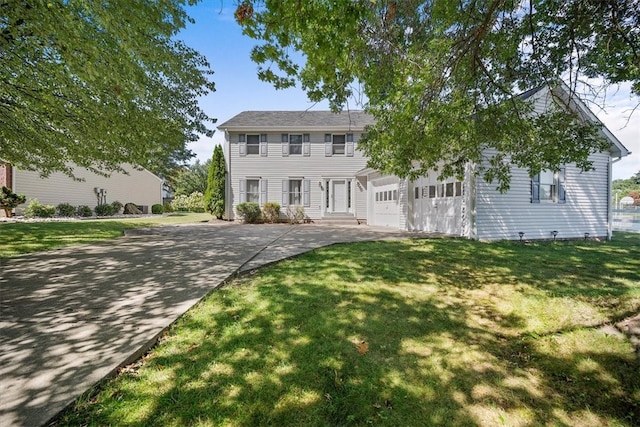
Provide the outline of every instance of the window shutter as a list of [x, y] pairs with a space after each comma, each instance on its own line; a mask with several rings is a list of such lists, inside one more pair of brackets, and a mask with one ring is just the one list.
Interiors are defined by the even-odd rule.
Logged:
[[309, 179], [305, 179], [304, 181], [303, 179], [303, 204], [306, 208], [310, 206], [310, 181]]
[[267, 157], [268, 155], [267, 135], [268, 134], [261, 134], [260, 137], [260, 155], [263, 157]]
[[558, 203], [562, 204], [567, 202], [566, 201], [565, 181], [566, 177], [566, 167], [561, 167], [558, 173], [558, 186], [557, 184], [558, 192]]
[[328, 157], [332, 156], [333, 149], [332, 148], [332, 135], [330, 134], [325, 134], [324, 140], [325, 142], [325, 156]]
[[282, 156], [289, 156], [289, 138], [288, 134], [281, 134], [282, 150]]
[[282, 204], [281, 202], [282, 207], [284, 207], [288, 206], [289, 192], [289, 181], [287, 180], [282, 180]]
[[239, 182], [239, 203], [243, 203], [246, 202], [246, 180], [242, 179]]
[[303, 148], [302, 146], [303, 152], [303, 156], [310, 156], [310, 134], [303, 134]]
[[346, 139], [346, 156], [351, 157], [353, 157], [354, 153], [354, 145], [353, 134], [347, 134]]
[[540, 203], [540, 192], [539, 194], [540, 186], [540, 176], [541, 175], [537, 174], [536, 175], [532, 177], [531, 184], [531, 192], [532, 196], [531, 199], [531, 203]]
[[267, 190], [268, 186], [267, 185], [268, 183], [266, 179], [261, 179], [260, 182], [260, 204], [263, 205], [267, 202]]
[[238, 135], [239, 149], [239, 156], [243, 157], [246, 156], [246, 135], [244, 134], [240, 134]]

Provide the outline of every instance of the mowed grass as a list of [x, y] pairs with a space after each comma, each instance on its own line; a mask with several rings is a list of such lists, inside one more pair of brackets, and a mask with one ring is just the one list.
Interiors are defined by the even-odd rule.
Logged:
[[602, 331], [599, 325], [617, 321], [640, 311], [640, 235], [616, 233], [614, 242], [484, 243], [453, 239], [363, 243], [330, 246], [263, 269], [254, 274], [228, 283], [183, 316], [150, 354], [105, 383], [97, 394], [87, 394], [57, 421], [59, 425], [258, 426], [432, 426], [499, 426], [640, 426], [640, 362], [628, 338]]
[[126, 229], [205, 221], [212, 219], [210, 214], [184, 213], [177, 213], [166, 216], [106, 219], [94, 220], [59, 221], [43, 222], [12, 222], [0, 223], [0, 258], [4, 258], [22, 254], [47, 250], [69, 245], [94, 242], [100, 240], [121, 237]]

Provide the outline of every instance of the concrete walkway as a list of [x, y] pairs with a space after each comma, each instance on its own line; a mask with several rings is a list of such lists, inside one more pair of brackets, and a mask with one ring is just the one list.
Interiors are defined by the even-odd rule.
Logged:
[[244, 225], [225, 223], [207, 223], [131, 231], [123, 238], [0, 260], [0, 426], [41, 426], [103, 378], [142, 355], [172, 322], [231, 275], [333, 243], [423, 237], [428, 235], [367, 227], [304, 225]]

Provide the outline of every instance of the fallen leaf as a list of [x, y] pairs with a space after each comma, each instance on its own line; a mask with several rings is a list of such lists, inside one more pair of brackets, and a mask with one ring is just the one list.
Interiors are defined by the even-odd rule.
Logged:
[[362, 355], [366, 354], [368, 350], [368, 344], [366, 341], [362, 341], [358, 344], [356, 344], [356, 348], [358, 352]]

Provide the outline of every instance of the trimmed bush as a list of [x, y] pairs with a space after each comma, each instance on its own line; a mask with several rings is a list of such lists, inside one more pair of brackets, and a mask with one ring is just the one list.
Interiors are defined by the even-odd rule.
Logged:
[[76, 215], [76, 207], [68, 203], [61, 203], [56, 207], [59, 216], [64, 217], [72, 217]]
[[93, 215], [93, 211], [92, 210], [89, 206], [85, 205], [79, 205], [76, 210], [76, 214], [81, 217], [89, 217]]
[[268, 223], [277, 223], [280, 218], [280, 204], [276, 202], [266, 202], [263, 207], [263, 213], [264, 221]]
[[104, 205], [99, 205], [94, 208], [94, 212], [95, 212], [97, 216], [113, 216], [115, 212], [114, 207], [110, 204], [102, 204]]
[[262, 218], [262, 213], [259, 204], [254, 202], [244, 202], [237, 205], [236, 210], [241, 219], [246, 223], [258, 223]]
[[56, 211], [55, 207], [51, 205], [45, 205], [40, 202], [36, 199], [32, 199], [27, 206], [24, 212], [24, 215], [29, 218], [35, 218], [33, 217], [44, 218], [48, 218], [53, 217]]
[[164, 210], [163, 205], [159, 204], [153, 204], [151, 210], [153, 215], [154, 214], [163, 214], [164, 212]]
[[22, 194], [17, 194], [7, 187], [3, 185], [0, 195], [0, 208], [4, 210], [6, 217], [11, 217], [13, 209], [17, 207], [17, 206], [26, 202], [26, 197]]
[[114, 214], [119, 214], [122, 208], [123, 208], [123, 204], [121, 202], [117, 201], [113, 201], [111, 204], [112, 208], [113, 206]]
[[290, 224], [298, 224], [302, 222], [305, 218], [305, 214], [304, 207], [299, 205], [292, 205], [287, 207], [286, 214], [287, 219]]

